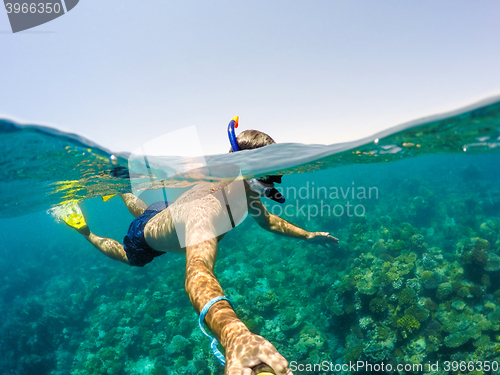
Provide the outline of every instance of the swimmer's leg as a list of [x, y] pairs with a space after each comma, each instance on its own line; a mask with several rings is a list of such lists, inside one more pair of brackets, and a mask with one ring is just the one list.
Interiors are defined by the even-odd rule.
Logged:
[[86, 233], [79, 232], [97, 249], [102, 253], [111, 259], [119, 261], [129, 265], [129, 262], [124, 249], [122, 245], [117, 241], [110, 238], [100, 237], [90, 232], [87, 226]]
[[120, 261], [124, 263], [129, 264], [129, 262], [122, 244], [113, 239], [104, 237], [100, 237], [96, 235], [91, 232], [88, 226], [85, 222], [83, 215], [79, 209], [81, 215], [81, 219], [85, 224], [79, 227], [72, 225], [65, 221], [68, 226], [75, 230], [83, 236], [96, 248], [102, 253], [112, 259]]
[[130, 193], [126, 193], [124, 194], [120, 194], [120, 195], [128, 209], [131, 214], [135, 217], [137, 217], [143, 214], [147, 207], [147, 205], [140, 199], [134, 195]]

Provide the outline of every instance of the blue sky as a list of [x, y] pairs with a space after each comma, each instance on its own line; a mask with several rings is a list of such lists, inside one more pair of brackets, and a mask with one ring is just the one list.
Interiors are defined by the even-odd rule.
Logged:
[[114, 151], [129, 151], [162, 134], [187, 126], [196, 125], [206, 154], [223, 153], [229, 149], [225, 128], [233, 115], [240, 115], [240, 130], [255, 128], [269, 133], [276, 141], [330, 144], [360, 138], [409, 120], [459, 107], [500, 92], [500, 2], [495, 0], [473, 1], [332, 1], [164, 1], [82, 0], [71, 12], [51, 22], [21, 33], [11, 34], [6, 12], [0, 12], [0, 116], [28, 123], [47, 125], [82, 135]]

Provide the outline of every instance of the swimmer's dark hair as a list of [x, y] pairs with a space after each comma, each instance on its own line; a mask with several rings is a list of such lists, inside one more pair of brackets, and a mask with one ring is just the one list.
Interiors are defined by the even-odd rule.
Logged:
[[[265, 133], [261, 132], [257, 130], [246, 130], [242, 132], [237, 136], [237, 142], [240, 150], [254, 149], [277, 143], [269, 136]], [[232, 147], [229, 152], [233, 152]]]

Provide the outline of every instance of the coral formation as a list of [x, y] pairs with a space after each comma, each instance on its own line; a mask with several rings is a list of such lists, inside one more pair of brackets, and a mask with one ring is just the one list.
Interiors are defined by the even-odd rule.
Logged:
[[[252, 332], [266, 337], [287, 358], [304, 364], [327, 359], [336, 363], [359, 360], [374, 363], [423, 363], [452, 360], [469, 361], [498, 361], [500, 356], [500, 218], [500, 190], [496, 181], [485, 172], [476, 184], [456, 183], [454, 173], [442, 172], [445, 167], [455, 171], [456, 160], [436, 164], [433, 159], [417, 173], [415, 169], [422, 161], [359, 169], [359, 174], [378, 185], [382, 198], [366, 203], [366, 215], [358, 218], [317, 216], [309, 221], [294, 217], [283, 217], [312, 230], [328, 230], [341, 240], [340, 247], [329, 250], [265, 232], [249, 219], [229, 233], [221, 241], [215, 272], [226, 294], [233, 302], [238, 315]], [[5, 281], [0, 287], [2, 303], [0, 346], [4, 354], [0, 369], [5, 374], [19, 373], [91, 375], [97, 374], [152, 375], [175, 374], [200, 375], [221, 374], [223, 370], [211, 353], [208, 342], [197, 327], [197, 316], [184, 292], [184, 257], [177, 254], [164, 255], [142, 269], [131, 269], [104, 259], [91, 251], [87, 243], [65, 239], [64, 243], [41, 249], [39, 258], [17, 260], [20, 267], [3, 267]], [[331, 171], [310, 179], [330, 184], [345, 182], [351, 187], [351, 177]], [[300, 183], [302, 177], [290, 176]]]

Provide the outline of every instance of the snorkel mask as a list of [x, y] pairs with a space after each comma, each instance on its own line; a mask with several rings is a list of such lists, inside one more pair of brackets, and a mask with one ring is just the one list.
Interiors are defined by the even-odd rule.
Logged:
[[[257, 179], [248, 179], [247, 181], [251, 189], [260, 195], [271, 199], [279, 203], [284, 203], [285, 199], [283, 195], [274, 187], [274, 183], [281, 183], [281, 175], [267, 175]], [[240, 151], [236, 138], [234, 129], [238, 127], [238, 116], [234, 116], [228, 125], [228, 135], [229, 139], [233, 152]]]

